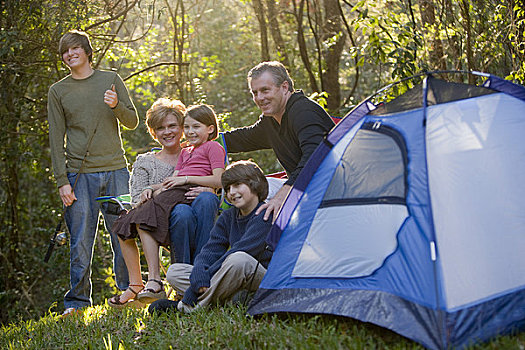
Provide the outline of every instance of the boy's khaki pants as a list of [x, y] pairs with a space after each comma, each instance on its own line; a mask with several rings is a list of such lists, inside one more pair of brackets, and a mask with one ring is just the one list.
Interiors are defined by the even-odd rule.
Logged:
[[[198, 307], [204, 307], [209, 305], [219, 303], [221, 304], [232, 298], [236, 293], [242, 290], [256, 291], [264, 276], [267, 270], [250, 255], [244, 252], [236, 252], [229, 255], [222, 264], [220, 269], [212, 276], [209, 287], [206, 292], [199, 296], [198, 301]], [[179, 263], [175, 263], [169, 267], [166, 278], [169, 284], [179, 293], [183, 295], [190, 286], [190, 276], [194, 265]]]

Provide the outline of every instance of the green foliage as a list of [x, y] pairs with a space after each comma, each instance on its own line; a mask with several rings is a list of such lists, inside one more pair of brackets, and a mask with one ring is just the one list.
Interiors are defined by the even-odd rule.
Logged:
[[[487, 2], [472, 1], [458, 2], [429, 2], [432, 16], [424, 19], [422, 13], [424, 9], [409, 2], [396, 2], [378, 0], [374, 1], [359, 2], [347, 11], [355, 32], [362, 35], [358, 40], [360, 44], [360, 54], [363, 58], [358, 64], [369, 62], [373, 71], [372, 80], [384, 78], [382, 72], [391, 74], [389, 81], [398, 80], [420, 72], [441, 69], [468, 69], [487, 72], [519, 81], [523, 73], [523, 5], [519, 2], [505, 2], [494, 0]], [[467, 4], [467, 8], [462, 7], [462, 3]], [[516, 4], [509, 9], [511, 3]]]
[[0, 224], [3, 228], [0, 232], [0, 301], [5, 305], [11, 305], [0, 315], [0, 321], [4, 322], [16, 315], [31, 317], [35, 311], [41, 315], [46, 298], [54, 291], [50, 289], [38, 294], [43, 278], [60, 281], [63, 271], [59, 268], [46, 274], [41, 262], [48, 242], [47, 238], [56, 224], [56, 210], [59, 206], [54, 186], [51, 181], [50, 163], [47, 144], [46, 95], [50, 84], [56, 80], [58, 68], [55, 51], [49, 51], [48, 47], [55, 47], [58, 29], [62, 30], [66, 24], [76, 25], [78, 17], [71, 17], [69, 21], [65, 20], [66, 12], [80, 3], [74, 0], [60, 9], [51, 2], [33, 1], [3, 1], [0, 10], [0, 102], [0, 112], [4, 132], [0, 136]]
[[328, 93], [323, 91], [319, 93], [317, 92], [314, 93], [307, 97], [317, 102], [318, 104], [324, 108], [326, 108], [327, 102]]
[[[89, 308], [82, 313], [62, 319], [52, 311], [37, 321], [19, 321], [3, 326], [0, 332], [0, 348], [5, 349], [116, 349], [167, 349], [171, 348], [184, 349], [273, 349], [277, 348], [290, 349], [424, 349], [420, 345], [382, 328], [345, 318], [330, 316], [289, 315], [280, 317], [268, 315], [255, 318], [248, 316], [244, 307], [231, 304], [223, 308], [199, 310], [191, 314], [174, 313], [152, 316], [144, 310], [127, 309], [123, 310], [114, 310], [101, 306]], [[470, 349], [517, 349], [525, 346], [525, 332], [514, 336], [500, 337], [489, 343], [470, 347]]]
[[[504, 3], [501, 3], [497, 8], [498, 10], [495, 15], [495, 21], [501, 21], [506, 22], [505, 16], [509, 17], [513, 20], [508, 27], [507, 35], [511, 45], [509, 45], [511, 53], [512, 70], [506, 78], [510, 80], [514, 80], [522, 84], [525, 84], [525, 41], [524, 37], [525, 29], [525, 5], [517, 0], [512, 8]], [[513, 2], [509, 2], [506, 4], [510, 4]]]
[[[59, 38], [69, 29], [84, 29], [91, 35], [96, 66], [101, 69], [115, 69], [124, 78], [142, 121], [136, 130], [123, 130], [122, 134], [126, 155], [130, 163], [141, 153], [156, 145], [147, 132], [144, 123], [145, 112], [158, 97], [180, 98], [185, 104], [208, 103], [218, 112], [221, 130], [249, 125], [256, 121], [261, 113], [253, 102], [246, 81], [247, 71], [260, 61], [261, 44], [258, 24], [250, 1], [223, 0], [205, 1], [110, 1], [76, 0], [65, 1], [5, 0], [0, 7], [0, 116], [3, 128], [0, 137], [0, 298], [2, 305], [10, 305], [0, 316], [2, 324], [17, 318], [36, 319], [60, 301], [68, 286], [68, 246], [58, 248], [47, 266], [42, 261], [50, 237], [62, 211], [52, 173], [47, 136], [48, 130], [46, 104], [49, 85], [69, 74], [56, 52]], [[387, 84], [419, 72], [444, 66], [448, 69], [477, 69], [525, 83], [525, 7], [520, 1], [491, 1], [434, 2], [434, 22], [423, 19], [419, 2], [380, 0], [340, 2], [349, 30], [345, 49], [341, 55], [339, 74], [342, 95], [348, 97], [348, 104], [334, 114], [343, 116], [348, 108]], [[273, 41], [269, 41], [271, 59], [281, 60], [285, 53], [290, 63], [288, 68], [297, 87], [326, 107], [328, 95], [324, 92], [313, 93], [310, 83], [311, 76], [318, 81], [327, 68], [320, 51], [335, 44], [341, 37], [341, 31], [322, 38], [318, 47], [315, 38], [325, 10], [319, 1], [309, 0], [302, 16], [306, 49], [312, 64], [309, 76], [299, 48], [294, 2], [277, 2], [279, 13], [278, 21], [286, 47], [279, 51]], [[94, 301], [99, 304], [113, 289], [110, 251], [107, 234], [102, 231], [96, 242], [93, 267]], [[232, 160], [253, 158], [268, 174], [282, 169], [271, 150], [232, 155]], [[391, 99], [411, 86], [401, 84], [381, 98]], [[106, 333], [100, 337], [110, 344]], [[123, 11], [131, 4], [136, 5], [127, 12]], [[440, 42], [443, 52], [437, 57]]]

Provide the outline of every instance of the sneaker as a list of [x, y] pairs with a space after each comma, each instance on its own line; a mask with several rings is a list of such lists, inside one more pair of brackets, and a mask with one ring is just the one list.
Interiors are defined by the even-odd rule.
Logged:
[[179, 301], [175, 301], [167, 299], [159, 299], [150, 304], [148, 311], [151, 315], [152, 314], [156, 312], [160, 314], [161, 313], [172, 312], [176, 312], [178, 311], [178, 307]]
[[182, 312], [183, 313], [190, 313], [197, 309], [199, 307], [198, 303], [196, 306], [191, 306], [181, 301], [180, 301], [177, 307], [178, 311]]
[[76, 314], [80, 313], [80, 311], [75, 308], [71, 307], [67, 308], [66, 308], [62, 314], [61, 317], [67, 317]]

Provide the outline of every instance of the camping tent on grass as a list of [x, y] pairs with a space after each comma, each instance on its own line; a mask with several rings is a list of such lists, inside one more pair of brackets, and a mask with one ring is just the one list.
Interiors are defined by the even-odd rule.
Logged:
[[525, 88], [487, 74], [483, 86], [444, 82], [428, 73], [421, 84], [388, 103], [375, 106], [368, 99], [356, 107], [330, 132], [314, 154], [294, 185], [269, 236], [269, 240], [275, 251], [266, 275], [248, 311], [251, 315], [279, 312], [320, 313], [346, 316], [385, 327], [431, 348], [463, 347], [503, 334], [524, 329], [525, 325]]

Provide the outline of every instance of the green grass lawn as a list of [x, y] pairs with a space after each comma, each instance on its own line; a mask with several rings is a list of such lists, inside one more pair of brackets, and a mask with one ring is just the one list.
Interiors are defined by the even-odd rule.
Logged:
[[[105, 306], [96, 306], [88, 309], [83, 313], [63, 318], [52, 312], [39, 320], [19, 321], [3, 326], [0, 335], [0, 349], [171, 349], [203, 349], [207, 348], [226, 349], [423, 349], [423, 347], [394, 333], [382, 328], [341, 317], [304, 315], [266, 316], [255, 318], [246, 315], [246, 307], [229, 305], [223, 308], [199, 310], [189, 315], [177, 313], [150, 316], [145, 309], [136, 309], [114, 310]], [[471, 349], [525, 349], [525, 332], [516, 335], [497, 338], [491, 342], [473, 347]]]

